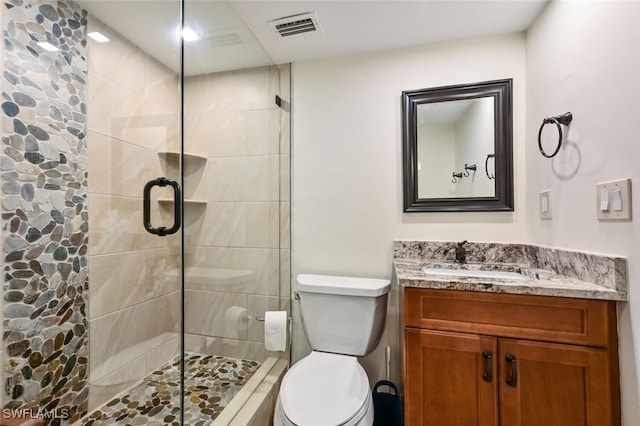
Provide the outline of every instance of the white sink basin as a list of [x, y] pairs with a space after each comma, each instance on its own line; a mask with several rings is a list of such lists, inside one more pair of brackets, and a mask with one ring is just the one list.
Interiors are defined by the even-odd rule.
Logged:
[[494, 270], [461, 269], [452, 269], [426, 266], [422, 268], [424, 273], [431, 275], [447, 276], [480, 278], [493, 279], [524, 280], [530, 279], [529, 277], [525, 276], [518, 272]]

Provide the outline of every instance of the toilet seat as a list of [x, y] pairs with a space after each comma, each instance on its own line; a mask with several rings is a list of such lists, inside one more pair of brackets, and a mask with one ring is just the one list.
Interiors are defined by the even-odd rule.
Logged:
[[281, 412], [291, 424], [309, 426], [332, 426], [356, 424], [369, 410], [371, 401], [368, 379], [364, 370], [355, 357], [314, 351], [308, 356], [298, 362], [287, 372], [283, 380], [279, 397]]

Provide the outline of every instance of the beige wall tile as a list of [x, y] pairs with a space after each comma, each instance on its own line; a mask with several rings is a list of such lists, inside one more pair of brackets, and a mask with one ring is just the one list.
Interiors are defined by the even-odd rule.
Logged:
[[279, 85], [280, 96], [285, 100], [290, 101], [291, 99], [291, 65], [290, 63], [276, 65], [279, 72], [279, 76], [280, 80]]
[[246, 168], [247, 179], [244, 190], [244, 201], [278, 201], [279, 197], [279, 159], [277, 155], [271, 155], [269, 156], [259, 156], [246, 158]]
[[129, 90], [140, 93], [144, 90], [145, 80], [144, 70], [145, 66], [145, 55], [134, 45], [91, 15], [89, 15], [88, 32], [97, 31], [107, 35], [111, 42], [105, 43], [99, 43], [91, 38], [87, 38], [88, 46], [88, 68], [91, 75], [99, 75]]
[[[164, 155], [164, 152], [159, 152], [152, 150], [146, 150], [149, 154], [144, 158], [146, 165], [145, 169], [149, 176], [142, 180], [144, 184], [149, 180], [158, 177], [163, 176], [180, 182], [180, 162], [173, 156]], [[137, 194], [141, 194], [142, 189], [140, 188]]]
[[280, 110], [275, 104], [273, 109], [255, 110], [247, 111], [246, 116], [246, 142], [248, 155], [273, 155], [279, 153], [280, 121]]
[[174, 337], [162, 344], [150, 350], [145, 357], [146, 365], [146, 374], [150, 374], [165, 364], [175, 359], [180, 356], [180, 339], [179, 334], [175, 334]]
[[147, 268], [145, 264], [145, 252], [128, 252], [106, 255], [90, 256], [90, 303], [89, 316], [91, 320], [123, 309], [139, 303], [145, 300], [147, 296], [146, 286], [144, 284], [147, 279]]
[[235, 157], [229, 158], [210, 158], [207, 164], [206, 182], [208, 183], [206, 196], [208, 201], [244, 201], [244, 189], [247, 184], [247, 177], [245, 173], [248, 167], [246, 158]]
[[283, 249], [290, 249], [290, 237], [291, 231], [290, 227], [291, 221], [291, 215], [290, 202], [281, 202], [279, 206], [280, 206], [280, 247]]
[[[96, 255], [179, 245], [179, 233], [161, 238], [147, 233], [142, 226], [142, 199], [89, 194], [89, 214], [92, 221], [89, 231], [91, 243], [91, 254]], [[157, 226], [170, 226], [173, 220], [173, 214], [172, 207], [158, 207], [158, 202], [152, 202], [152, 225]]]
[[261, 156], [222, 158], [209, 159], [207, 166], [208, 170], [207, 177], [209, 188], [206, 198], [211, 201], [278, 201], [279, 195], [279, 159], [277, 155], [272, 156]]
[[185, 264], [185, 268], [200, 267], [206, 265], [206, 249], [203, 247], [196, 247], [187, 245], [184, 249]]
[[185, 351], [194, 353], [203, 354], [210, 354], [207, 350], [207, 337], [202, 335], [193, 334], [185, 333]]
[[94, 319], [90, 321], [91, 338], [90, 351], [90, 364], [95, 380], [99, 379], [144, 355], [154, 348], [172, 339], [179, 330], [180, 297], [175, 293], [142, 303], [126, 309]]
[[89, 410], [90, 412], [98, 408], [120, 393], [131, 387], [145, 376], [146, 372], [146, 359], [142, 356], [107, 375], [97, 380], [90, 378], [89, 403]]
[[171, 150], [179, 150], [179, 137], [180, 133], [179, 120], [179, 115], [162, 107], [143, 96], [134, 95], [130, 97], [128, 101], [134, 103], [134, 108], [132, 112], [124, 117], [120, 115], [112, 119], [112, 126], [116, 128], [112, 132], [114, 136], [124, 140], [156, 151]]
[[87, 130], [155, 150], [179, 149], [179, 116], [170, 109], [166, 109], [145, 98], [144, 93], [136, 93], [95, 74], [89, 76], [88, 93], [91, 112], [88, 116]]
[[135, 145], [110, 138], [94, 132], [89, 132], [88, 138], [89, 168], [91, 172], [91, 178], [89, 182], [89, 191], [93, 193], [109, 194], [132, 197], [141, 197], [142, 189], [147, 180], [152, 176], [145, 159], [150, 151]]
[[213, 112], [188, 115], [185, 119], [185, 149], [190, 152], [205, 154], [209, 157], [219, 157], [242, 156], [247, 155], [246, 142], [246, 114], [243, 110], [234, 112]]
[[183, 190], [185, 199], [191, 199], [206, 200], [206, 188], [208, 183], [205, 178], [206, 176], [206, 161], [192, 157], [185, 157], [184, 166], [184, 185]]
[[201, 209], [197, 207], [191, 209], [185, 213], [185, 240], [188, 245], [213, 246], [231, 246], [242, 247], [246, 245], [247, 237], [246, 203], [238, 202], [211, 202], [207, 204], [206, 209]]
[[91, 113], [88, 114], [87, 121], [87, 130], [95, 132], [107, 136], [116, 137], [121, 134], [120, 129], [114, 127], [117, 120], [122, 121], [127, 117], [131, 116], [135, 110], [135, 104], [132, 100], [134, 93], [122, 87], [99, 75], [93, 73], [89, 75], [88, 90], [88, 103], [91, 107]]
[[290, 201], [291, 187], [291, 182], [290, 177], [291, 173], [291, 160], [289, 154], [280, 155], [280, 166], [279, 164], [280, 172], [280, 201]]
[[254, 271], [246, 270], [218, 268], [213, 268], [202, 266], [194, 267], [190, 266], [185, 268], [185, 289], [228, 292], [248, 294], [257, 286], [256, 275]]
[[[291, 116], [290, 109], [282, 109], [280, 116], [280, 154], [285, 155], [290, 155], [291, 151]], [[287, 105], [286, 104], [287, 108], [291, 108], [291, 105]]]
[[284, 296], [279, 299], [280, 303], [279, 310], [288, 311], [290, 317], [291, 315], [291, 298], [289, 297], [284, 297]]
[[253, 247], [278, 248], [280, 235], [280, 214], [279, 203], [274, 202], [270, 203], [246, 203], [246, 224], [247, 232], [246, 247]]
[[263, 343], [215, 337], [209, 337], [186, 333], [185, 340], [186, 351], [202, 354], [224, 356], [232, 358], [238, 358], [258, 361], [263, 362], [269, 356], [269, 352], [265, 351]]
[[279, 250], [273, 249], [245, 248], [217, 247], [207, 247], [206, 268], [218, 268], [230, 270], [252, 271], [251, 280], [238, 284], [233, 284], [233, 290], [227, 289], [218, 291], [239, 292], [250, 294], [269, 295], [275, 296], [279, 294]]
[[185, 114], [216, 111], [221, 112], [242, 111], [272, 108], [275, 96], [279, 87], [279, 71], [274, 67], [262, 67], [187, 78], [185, 84]]
[[153, 58], [145, 54], [144, 65], [144, 83], [145, 95], [150, 101], [163, 107], [170, 113], [175, 114], [179, 114], [180, 108], [180, 95], [178, 75], [165, 66], [159, 63]]
[[235, 358], [238, 358], [262, 362], [269, 356], [270, 352], [266, 351], [263, 343], [211, 337], [207, 337], [206, 353]]
[[146, 275], [143, 281], [137, 285], [145, 289], [145, 293], [147, 298], [157, 297], [179, 292], [181, 284], [181, 251], [179, 247], [166, 247], [168, 248], [154, 249], [145, 251], [145, 265]]
[[193, 334], [199, 334], [209, 336], [246, 340], [248, 324], [247, 311], [247, 296], [242, 294], [222, 293], [210, 291], [185, 290], [185, 332]]
[[280, 297], [292, 297], [291, 276], [291, 254], [289, 249], [280, 249]]

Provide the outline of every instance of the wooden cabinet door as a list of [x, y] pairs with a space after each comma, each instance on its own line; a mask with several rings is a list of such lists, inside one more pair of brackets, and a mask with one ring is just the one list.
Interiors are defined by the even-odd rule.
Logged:
[[498, 382], [497, 359], [497, 338], [467, 334], [405, 328], [405, 425], [410, 426], [498, 426], [497, 386]]
[[604, 426], [616, 424], [616, 418], [612, 403], [611, 373], [609, 369], [610, 361], [606, 350], [587, 347], [519, 340], [499, 339], [500, 389], [500, 417], [502, 426], [566, 426], [579, 425]]

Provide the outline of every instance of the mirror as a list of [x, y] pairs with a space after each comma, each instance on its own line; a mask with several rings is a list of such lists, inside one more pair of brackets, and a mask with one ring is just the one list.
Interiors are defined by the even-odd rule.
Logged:
[[458, 211], [513, 211], [512, 118], [512, 79], [407, 91], [402, 92], [403, 112], [404, 212]]

